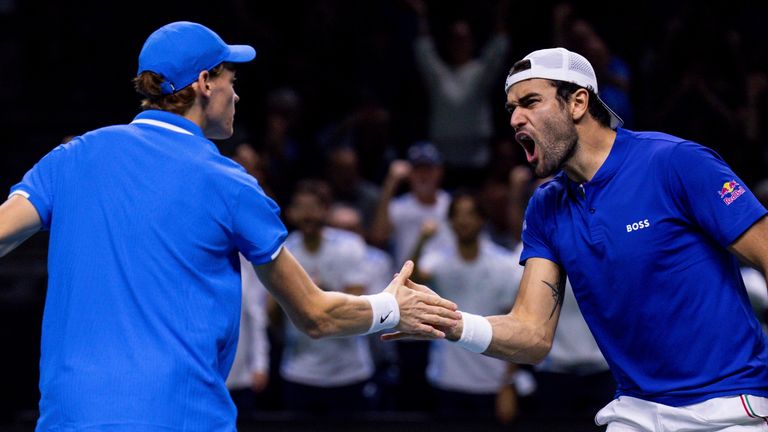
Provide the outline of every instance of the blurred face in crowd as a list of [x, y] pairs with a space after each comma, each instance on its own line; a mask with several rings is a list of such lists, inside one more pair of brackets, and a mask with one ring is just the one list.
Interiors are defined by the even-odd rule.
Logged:
[[246, 171], [257, 179], [262, 185], [266, 184], [266, 162], [263, 156], [259, 153], [248, 143], [242, 143], [235, 148], [235, 152], [232, 158], [238, 163], [245, 168]]
[[530, 79], [514, 84], [509, 90], [507, 96], [507, 106], [511, 113], [510, 123], [515, 130], [515, 139], [525, 150], [528, 162], [533, 166], [535, 174], [539, 177], [546, 177], [552, 175], [564, 166], [575, 152], [578, 140], [576, 128], [568, 109], [569, 104], [557, 98], [555, 85], [550, 81], [543, 79]]
[[329, 158], [328, 175], [328, 179], [331, 183], [335, 191], [345, 191], [354, 188], [357, 184], [359, 179], [358, 172], [358, 160], [356, 152], [350, 148], [341, 148], [333, 151]]
[[314, 236], [319, 235], [327, 216], [327, 208], [319, 197], [314, 194], [305, 192], [299, 192], [294, 195], [288, 210], [288, 216], [291, 222], [306, 236]]
[[359, 211], [352, 207], [341, 205], [337, 205], [330, 210], [328, 220], [328, 225], [337, 228], [353, 232], [362, 235], [363, 233], [363, 227], [362, 218]]
[[234, 92], [235, 71], [225, 68], [220, 75], [213, 77], [209, 77], [206, 82], [210, 92], [205, 109], [206, 121], [204, 131], [206, 137], [213, 139], [226, 139], [232, 136], [234, 131], [233, 127], [235, 111], [235, 105], [239, 100], [239, 96]]
[[467, 196], [457, 197], [452, 207], [450, 216], [450, 222], [457, 239], [461, 243], [474, 242], [478, 237], [484, 225], [484, 219], [479, 211], [478, 204], [474, 198]]
[[442, 180], [443, 172], [442, 167], [438, 165], [420, 164], [415, 164], [412, 169], [409, 178], [411, 190], [416, 196], [427, 200], [431, 200], [439, 188]]

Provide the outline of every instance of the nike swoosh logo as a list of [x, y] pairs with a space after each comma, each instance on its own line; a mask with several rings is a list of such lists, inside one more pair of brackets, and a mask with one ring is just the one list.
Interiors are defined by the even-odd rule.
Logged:
[[386, 316], [384, 316], [380, 317], [380, 324], [385, 322], [388, 317], [389, 317], [392, 312], [391, 310]]

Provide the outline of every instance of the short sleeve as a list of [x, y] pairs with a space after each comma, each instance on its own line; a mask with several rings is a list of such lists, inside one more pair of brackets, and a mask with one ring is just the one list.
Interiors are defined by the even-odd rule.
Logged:
[[280, 210], [277, 204], [264, 194], [263, 190], [255, 183], [243, 186], [238, 194], [236, 205], [234, 209], [233, 221], [234, 241], [237, 248], [245, 257], [249, 261], [255, 265], [260, 265], [272, 261], [277, 255], [287, 236], [287, 231], [279, 216]]
[[547, 220], [547, 214], [544, 203], [544, 190], [539, 188], [530, 200], [525, 213], [522, 230], [522, 235], [523, 249], [520, 259], [520, 264], [524, 265], [528, 258], [544, 258], [559, 264], [554, 249], [546, 230], [547, 225], [553, 225], [553, 221]]
[[674, 148], [669, 159], [670, 167], [670, 196], [675, 197], [683, 213], [689, 217], [722, 246], [727, 246], [732, 243], [758, 220], [766, 214], [766, 210], [744, 183], [731, 169], [715, 151], [691, 142], [682, 142]]
[[57, 174], [61, 168], [60, 166], [65, 155], [69, 145], [60, 145], [55, 148], [44, 157], [25, 174], [21, 182], [13, 186], [9, 196], [18, 195], [26, 197], [34, 206], [41, 220], [42, 228], [46, 230], [50, 229], [52, 217]]

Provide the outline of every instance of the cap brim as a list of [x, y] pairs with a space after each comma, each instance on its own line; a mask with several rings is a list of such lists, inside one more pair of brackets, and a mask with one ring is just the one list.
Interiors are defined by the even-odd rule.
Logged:
[[615, 130], [623, 125], [624, 121], [601, 99], [598, 94], [597, 98], [598, 100], [608, 112], [611, 118], [610, 121], [610, 128]]
[[256, 52], [254, 48], [248, 45], [228, 45], [229, 53], [223, 61], [229, 62], [238, 63], [248, 62], [252, 60], [256, 57]]

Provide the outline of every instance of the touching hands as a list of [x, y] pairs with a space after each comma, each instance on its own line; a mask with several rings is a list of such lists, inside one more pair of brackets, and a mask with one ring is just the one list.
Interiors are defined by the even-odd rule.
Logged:
[[401, 270], [385, 290], [395, 296], [400, 310], [400, 319], [398, 324], [395, 328], [398, 332], [383, 335], [382, 340], [391, 340], [408, 338], [413, 339], [437, 339], [446, 337], [446, 331], [453, 328], [461, 322], [461, 316], [457, 309], [457, 305], [450, 301], [443, 299], [424, 285], [416, 284], [409, 280], [414, 267], [413, 261], [406, 261]]
[[413, 269], [412, 261], [407, 261], [400, 272], [387, 289], [393, 288], [395, 281], [403, 280], [398, 292], [390, 291], [397, 299], [400, 306], [400, 323], [395, 328], [397, 332], [384, 334], [380, 337], [384, 341], [390, 341], [407, 339], [418, 340], [445, 338], [456, 340], [461, 336], [462, 315], [457, 311], [457, 307], [453, 302], [443, 299], [425, 285], [415, 283], [409, 279], [401, 279], [404, 273], [410, 274]]

